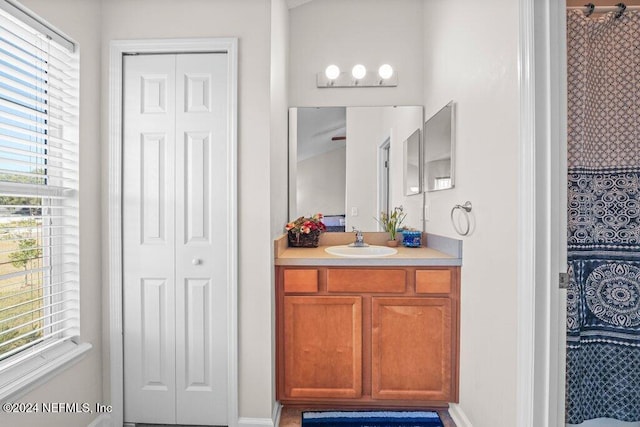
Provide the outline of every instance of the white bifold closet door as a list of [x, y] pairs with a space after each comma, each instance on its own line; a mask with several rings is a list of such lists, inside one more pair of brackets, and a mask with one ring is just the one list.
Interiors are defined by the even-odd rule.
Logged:
[[123, 186], [123, 294], [125, 422], [137, 423], [227, 425], [228, 349], [227, 301], [227, 270], [228, 226], [227, 209], [229, 173], [227, 164], [228, 82], [227, 55], [216, 53], [198, 54], [167, 54], [126, 56], [124, 61]]

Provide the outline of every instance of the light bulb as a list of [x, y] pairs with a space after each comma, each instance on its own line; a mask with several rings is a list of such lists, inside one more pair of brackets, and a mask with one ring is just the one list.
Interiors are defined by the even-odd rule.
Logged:
[[393, 76], [393, 72], [394, 72], [393, 68], [388, 64], [384, 64], [379, 67], [378, 73], [381, 79], [388, 79]]
[[365, 66], [358, 64], [353, 67], [352, 72], [352, 76], [357, 80], [359, 80], [365, 77], [367, 71], [366, 70]]
[[334, 80], [338, 78], [340, 74], [340, 70], [338, 66], [331, 64], [333, 65], [329, 65], [325, 70], [325, 73], [326, 77], [330, 80]]

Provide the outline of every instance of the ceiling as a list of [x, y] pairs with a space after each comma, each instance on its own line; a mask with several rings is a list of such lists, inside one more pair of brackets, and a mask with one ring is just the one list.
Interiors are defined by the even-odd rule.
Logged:
[[305, 108], [298, 108], [297, 117], [297, 160], [301, 161], [320, 154], [346, 147], [345, 140], [332, 140], [333, 137], [342, 137], [346, 135], [346, 107], [325, 107], [321, 108], [311, 107]]

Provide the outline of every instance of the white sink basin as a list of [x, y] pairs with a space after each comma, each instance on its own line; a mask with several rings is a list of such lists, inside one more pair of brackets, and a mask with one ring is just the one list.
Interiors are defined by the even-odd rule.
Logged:
[[325, 252], [332, 255], [346, 257], [355, 257], [360, 258], [379, 257], [397, 254], [398, 250], [390, 247], [371, 245], [364, 247], [357, 247], [346, 245], [341, 245], [339, 246], [333, 246], [325, 248]]

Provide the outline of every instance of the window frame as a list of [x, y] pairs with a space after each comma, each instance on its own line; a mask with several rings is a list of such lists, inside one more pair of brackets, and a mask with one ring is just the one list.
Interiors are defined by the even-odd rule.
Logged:
[[[43, 383], [80, 360], [92, 349], [91, 344], [80, 341], [80, 307], [72, 307], [78, 313], [73, 317], [61, 316], [57, 313], [43, 319], [43, 332], [46, 336], [50, 319], [71, 321], [71, 328], [69, 333], [58, 331], [54, 332], [64, 334], [64, 338], [48, 338], [0, 361], [0, 403], [16, 399]], [[73, 163], [72, 169], [76, 176], [73, 188], [64, 192], [64, 206], [58, 219], [51, 219], [43, 214], [45, 209], [41, 208], [42, 221], [49, 220], [48, 226], [68, 224], [66, 210], [69, 206], [77, 213], [71, 224], [74, 235], [69, 241], [66, 237], [62, 238], [63, 243], [60, 248], [52, 248], [47, 245], [40, 245], [49, 260], [46, 267], [50, 269], [44, 276], [49, 278], [69, 274], [75, 277], [73, 290], [79, 292], [79, 248], [72, 257], [73, 271], [61, 270], [68, 257], [66, 248], [72, 244], [79, 245], [79, 220], [78, 216], [79, 198], [77, 185], [79, 172], [78, 156], [79, 148], [74, 146], [70, 159], [62, 158], [63, 167], [69, 166], [69, 162]], [[77, 43], [39, 17], [34, 13], [13, 0], [0, 0], [0, 14], [28, 28], [50, 44], [56, 44], [56, 49], [69, 51], [79, 63], [79, 51]], [[69, 124], [65, 124], [64, 131], [75, 144], [79, 144], [79, 66], [78, 66], [72, 89], [73, 102], [68, 111], [62, 111], [65, 115], [69, 112], [75, 119]], [[20, 194], [25, 185], [19, 183], [1, 182], [0, 189], [5, 193]], [[55, 176], [47, 184], [53, 186], [44, 190], [42, 194], [29, 193], [28, 197], [40, 197], [44, 200], [52, 196], [61, 196], [55, 192]], [[57, 120], [50, 110], [56, 110], [50, 103], [45, 115], [49, 127]], [[63, 298], [63, 305], [79, 305], [80, 295], [70, 299]], [[53, 143], [45, 152], [45, 158], [49, 161], [48, 155], [56, 150]], [[61, 138], [61, 135], [53, 135], [49, 132], [46, 139]], [[42, 300], [53, 298], [43, 291]], [[50, 72], [48, 80], [55, 78]], [[61, 288], [66, 290], [65, 285], [61, 284]], [[63, 79], [60, 75], [55, 79]], [[66, 146], [61, 150], [67, 150]]]

